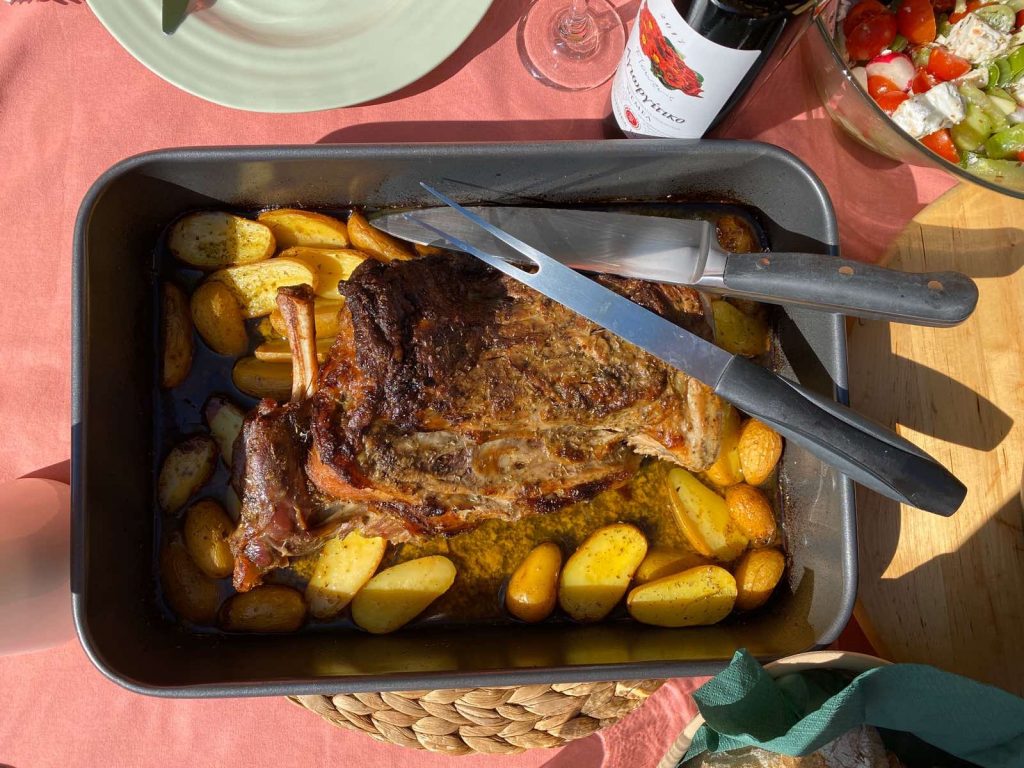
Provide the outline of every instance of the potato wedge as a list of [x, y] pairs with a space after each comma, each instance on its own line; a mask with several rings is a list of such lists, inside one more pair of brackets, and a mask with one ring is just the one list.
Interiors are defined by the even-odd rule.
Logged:
[[352, 212], [349, 217], [347, 225], [350, 240], [353, 247], [371, 256], [380, 261], [389, 262], [397, 260], [407, 260], [413, 258], [413, 252], [408, 244], [372, 226], [360, 212]]
[[232, 466], [233, 448], [244, 421], [245, 413], [225, 396], [215, 395], [208, 398], [204, 406], [203, 411], [204, 419], [212, 435], [218, 446], [221, 457], [229, 468]]
[[248, 348], [249, 341], [240, 304], [228, 286], [218, 281], [209, 280], [200, 284], [193, 293], [191, 301], [191, 311], [192, 319], [203, 340], [211, 349], [219, 354], [237, 357], [244, 354]]
[[706, 478], [718, 487], [723, 488], [742, 482], [743, 478], [738, 451], [738, 444], [741, 422], [739, 411], [731, 405], [726, 405], [726, 412], [723, 422], [719, 455], [714, 464], [705, 471]]
[[221, 601], [218, 585], [199, 569], [180, 540], [173, 540], [162, 549], [160, 557], [160, 578], [164, 596], [171, 609], [181, 618], [195, 624], [211, 624], [215, 621]]
[[246, 592], [233, 595], [224, 605], [221, 610], [221, 625], [226, 631], [271, 633], [276, 632], [290, 632], [298, 629], [303, 624], [306, 614], [306, 606], [302, 596], [297, 590], [281, 585], [263, 585]]
[[377, 570], [387, 548], [387, 540], [381, 537], [364, 537], [357, 531], [353, 531], [343, 538], [329, 540], [319, 554], [314, 570], [306, 589], [305, 596], [312, 616], [323, 619], [332, 617], [346, 607]]
[[568, 559], [560, 575], [558, 594], [559, 603], [569, 616], [578, 621], [597, 621], [608, 615], [625, 593], [634, 574], [647, 553], [647, 542], [642, 532], [634, 526], [626, 523], [617, 523], [599, 528], [588, 537]]
[[175, 513], [185, 506], [188, 501], [211, 477], [216, 467], [218, 449], [213, 439], [206, 435], [194, 435], [174, 446], [165, 458], [159, 474], [157, 491], [159, 506], [164, 513]]
[[450, 588], [456, 576], [456, 568], [448, 558], [438, 555], [432, 555], [400, 563], [376, 574], [356, 595], [352, 602], [352, 617], [356, 624], [371, 633], [380, 634], [395, 631], [419, 615], [433, 602]]
[[214, 270], [233, 265], [247, 264], [269, 259], [275, 251], [275, 239], [270, 229], [264, 224], [224, 212], [209, 211], [186, 215], [172, 226], [168, 239], [168, 246], [172, 254], [181, 261], [197, 269]]
[[287, 258], [300, 261], [308, 265], [316, 274], [316, 295], [322, 298], [336, 300], [342, 300], [338, 287], [340, 282], [348, 279], [352, 273], [368, 256], [363, 252], [353, 249], [329, 249], [298, 247], [293, 247], [282, 252], [279, 258]]
[[433, 246], [416, 243], [413, 246], [416, 253], [420, 256], [436, 255], [445, 252], [441, 248]]
[[237, 361], [232, 372], [232, 381], [239, 390], [253, 397], [260, 398], [270, 398], [283, 403], [291, 398], [292, 368], [291, 364], [266, 362], [253, 357], [246, 357]]
[[315, 271], [305, 262], [294, 259], [280, 257], [257, 263], [235, 266], [219, 270], [208, 277], [209, 281], [222, 283], [228, 287], [241, 305], [243, 317], [249, 319], [269, 315], [276, 307], [277, 290], [282, 287], [309, 284], [316, 291], [317, 285]]
[[203, 499], [190, 506], [185, 514], [183, 532], [186, 549], [197, 567], [207, 576], [214, 579], [224, 578], [232, 574], [234, 566], [234, 558], [228, 544], [228, 537], [235, 528], [222, 506], [211, 499]]
[[698, 553], [686, 550], [656, 547], [650, 549], [634, 575], [634, 582], [639, 585], [662, 578], [701, 565], [711, 564], [708, 559]]
[[631, 616], [642, 623], [665, 627], [697, 626], [714, 624], [726, 617], [734, 607], [737, 597], [737, 582], [725, 568], [713, 565], [697, 567], [644, 584], [633, 589], [627, 597], [627, 608]]
[[765, 353], [768, 349], [769, 343], [768, 326], [759, 318], [745, 314], [728, 302], [720, 299], [712, 301], [712, 310], [715, 326], [715, 338], [716, 344], [731, 353], [743, 356], [752, 357]]
[[[284, 336], [277, 332], [269, 316], [260, 319], [255, 327], [255, 331], [260, 337], [266, 341], [278, 341], [284, 339]], [[273, 310], [276, 312], [279, 310]]]
[[505, 603], [507, 609], [514, 617], [527, 622], [538, 622], [548, 617], [554, 609], [557, 599], [559, 574], [562, 562], [562, 554], [557, 544], [549, 541], [540, 544], [529, 553], [517, 567], [511, 576], [507, 587]]
[[162, 290], [161, 335], [163, 354], [161, 385], [165, 388], [172, 388], [181, 384], [187, 377], [191, 367], [194, 350], [193, 328], [188, 309], [188, 300], [183, 291], [172, 283], [163, 283]]
[[349, 244], [346, 224], [333, 217], [309, 211], [286, 208], [265, 211], [257, 216], [258, 221], [268, 227], [274, 235], [279, 249], [286, 249], [296, 246], [320, 248], [346, 248]]
[[[336, 300], [317, 298], [314, 304], [314, 313], [315, 329], [317, 337], [336, 337], [339, 329], [338, 313], [344, 305], [344, 300]], [[271, 314], [269, 318], [274, 329], [281, 338], [287, 338], [288, 334], [287, 327], [279, 310], [275, 309]]]
[[751, 545], [755, 547], [766, 546], [774, 541], [777, 531], [777, 526], [771, 505], [766, 495], [758, 489], [746, 484], [741, 483], [727, 489], [725, 497], [731, 520], [750, 541]]
[[[292, 359], [290, 343], [286, 340], [264, 342], [254, 350], [254, 356], [259, 360], [272, 363], [290, 363]], [[334, 336], [324, 338], [316, 338], [317, 360], [322, 363], [326, 358], [335, 340]]]
[[780, 580], [785, 569], [785, 558], [778, 549], [760, 549], [748, 551], [740, 560], [734, 574], [738, 592], [736, 602], [736, 608], [742, 610], [751, 610], [764, 604], [769, 598]]
[[718, 561], [729, 562], [737, 558], [747, 546], [747, 540], [731, 521], [725, 500], [684, 469], [673, 466], [666, 474], [673, 510], [675, 517], [687, 539], [698, 553]]
[[757, 486], [766, 482], [773, 474], [781, 456], [783, 447], [783, 440], [779, 434], [763, 423], [755, 419], [749, 419], [742, 425], [737, 447], [740, 462], [745, 481], [749, 484]]

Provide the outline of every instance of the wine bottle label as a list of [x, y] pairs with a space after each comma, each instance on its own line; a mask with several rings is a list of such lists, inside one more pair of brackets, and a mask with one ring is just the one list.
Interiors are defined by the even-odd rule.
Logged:
[[703, 135], [761, 54], [756, 50], [738, 50], [720, 45], [704, 37], [688, 25], [669, 0], [643, 0], [612, 85], [612, 111], [619, 126], [627, 135], [678, 138], [698, 138]]

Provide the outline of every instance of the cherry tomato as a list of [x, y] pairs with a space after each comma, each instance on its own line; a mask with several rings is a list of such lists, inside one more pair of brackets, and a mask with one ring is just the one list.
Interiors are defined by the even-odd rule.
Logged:
[[906, 38], [911, 44], [921, 44], [933, 41], [937, 33], [937, 29], [934, 10], [929, 0], [903, 0], [896, 14], [898, 32]]
[[914, 94], [920, 94], [926, 92], [940, 82], [924, 67], [918, 69], [911, 83], [911, 88]]
[[1024, 10], [1020, 10], [1016, 16], [1016, 20], [1015, 24], [1017, 29], [1024, 28]]
[[889, 114], [893, 113], [900, 104], [907, 100], [909, 96], [901, 91], [888, 91], [875, 98], [876, 102], [882, 110]]
[[940, 81], [949, 81], [970, 71], [972, 67], [969, 61], [953, 54], [940, 47], [936, 47], [931, 52], [927, 66], [927, 71], [933, 75]]
[[969, 0], [963, 13], [953, 13], [950, 15], [948, 20], [950, 24], [955, 24], [972, 12], [985, 5], [992, 4], [990, 3], [984, 3], [979, 0]]
[[897, 25], [895, 17], [891, 14], [885, 13], [865, 19], [856, 24], [846, 37], [846, 48], [851, 59], [857, 61], [866, 61], [877, 55], [891, 44], [897, 34]]
[[886, 77], [880, 76], [869, 76], [867, 82], [868, 91], [872, 98], [878, 99], [878, 97], [886, 93], [893, 92], [902, 92], [902, 89]]
[[843, 22], [843, 28], [844, 34], [848, 35], [857, 24], [870, 18], [881, 14], [888, 13], [888, 9], [878, 0], [863, 0], [850, 10]]
[[1024, 163], [1024, 150], [1022, 150], [1017, 153], [1017, 158], [1018, 162]]
[[923, 144], [934, 152], [950, 162], [956, 164], [960, 162], [960, 157], [956, 147], [953, 142], [949, 129], [942, 129], [920, 139], [921, 143]]

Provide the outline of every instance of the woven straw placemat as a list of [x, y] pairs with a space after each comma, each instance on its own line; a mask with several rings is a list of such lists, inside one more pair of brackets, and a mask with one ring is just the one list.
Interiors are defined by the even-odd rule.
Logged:
[[614, 682], [551, 684], [510, 687], [302, 696], [288, 697], [295, 703], [315, 713], [336, 726], [363, 732], [378, 740], [406, 747], [454, 755], [478, 753], [511, 754], [529, 749], [558, 747], [614, 724], [640, 706], [665, 681], [659, 679]]

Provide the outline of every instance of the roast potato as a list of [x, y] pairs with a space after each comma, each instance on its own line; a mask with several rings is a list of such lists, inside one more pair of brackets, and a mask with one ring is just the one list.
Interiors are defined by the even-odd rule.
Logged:
[[263, 585], [246, 592], [233, 595], [221, 608], [221, 625], [226, 631], [247, 632], [290, 632], [296, 630], [303, 624], [306, 614], [306, 606], [300, 593], [290, 587], [279, 585]]
[[740, 463], [745, 481], [751, 485], [760, 485], [766, 482], [773, 474], [781, 456], [783, 445], [781, 436], [765, 424], [755, 419], [749, 419], [742, 425], [737, 447]]
[[164, 283], [162, 289], [161, 335], [163, 352], [161, 383], [164, 388], [172, 388], [181, 384], [187, 377], [191, 367], [194, 348], [192, 323], [189, 317], [188, 300], [183, 291], [172, 283]]
[[413, 246], [416, 253], [421, 256], [436, 255], [444, 252], [442, 248], [417, 243]]
[[204, 270], [214, 270], [233, 265], [247, 264], [271, 258], [275, 249], [275, 239], [270, 229], [264, 224], [224, 212], [210, 212], [189, 214], [180, 219], [172, 226], [168, 239], [168, 246], [172, 254], [181, 261], [193, 267]]
[[[344, 305], [344, 300], [337, 300], [317, 298], [314, 303], [314, 311], [315, 331], [318, 338], [325, 337], [336, 337], [339, 329], [338, 313]], [[275, 332], [282, 338], [287, 338], [288, 334], [287, 326], [279, 309], [274, 309], [269, 318]]]
[[714, 464], [705, 471], [706, 478], [715, 485], [723, 488], [741, 482], [743, 478], [741, 465], [739, 460], [738, 445], [741, 423], [740, 415], [737, 409], [730, 405], [726, 405], [726, 411], [723, 421], [719, 454]]
[[341, 539], [336, 538], [327, 542], [318, 556], [312, 577], [308, 583], [305, 594], [311, 613], [314, 617], [323, 619], [332, 617], [346, 607], [377, 570], [387, 548], [387, 540], [381, 537], [365, 537], [356, 530]]
[[317, 287], [315, 271], [309, 265], [296, 259], [278, 257], [267, 261], [224, 268], [213, 273], [207, 280], [222, 283], [230, 289], [241, 306], [243, 317], [249, 319], [268, 315], [275, 309], [278, 289], [285, 286], [310, 285], [315, 291]]
[[285, 208], [281, 208], [263, 212], [257, 216], [259, 222], [265, 225], [272, 231], [279, 249], [285, 249], [297, 246], [321, 248], [346, 248], [349, 244], [346, 224], [333, 217], [309, 211]]
[[170, 607], [179, 617], [195, 624], [212, 624], [216, 618], [220, 602], [218, 585], [201, 571], [192, 559], [182, 542], [176, 539], [167, 544], [161, 551], [160, 560], [160, 577], [164, 595]]
[[255, 398], [270, 398], [283, 403], [291, 398], [292, 376], [292, 368], [291, 364], [266, 362], [253, 357], [246, 357], [237, 361], [232, 372], [233, 383], [241, 391]]
[[[284, 336], [275, 329], [271, 320], [271, 316], [267, 316], [259, 319], [255, 327], [256, 333], [266, 341], [278, 341], [284, 339]], [[280, 311], [275, 309], [274, 312]]]
[[745, 314], [732, 304], [722, 299], [712, 300], [712, 310], [715, 327], [715, 338], [716, 344], [731, 353], [743, 356], [752, 357], [765, 353], [768, 349], [769, 343], [768, 326], [758, 317]]
[[419, 615], [433, 602], [450, 588], [456, 576], [456, 568], [449, 559], [440, 555], [432, 555], [400, 563], [375, 574], [356, 595], [352, 602], [352, 617], [356, 624], [371, 633], [380, 634], [395, 631]]
[[[292, 357], [290, 343], [286, 340], [264, 342], [254, 350], [254, 355], [258, 360], [273, 363], [291, 363]], [[335, 340], [332, 336], [316, 339], [317, 357], [318, 361], [322, 363], [326, 358]]]
[[666, 627], [676, 627], [710, 625], [722, 620], [732, 611], [737, 599], [737, 582], [725, 568], [706, 564], [638, 586], [629, 593], [627, 600], [627, 609], [633, 618], [643, 623]]
[[211, 349], [219, 354], [238, 357], [248, 350], [248, 339], [241, 307], [233, 292], [224, 283], [214, 280], [209, 280], [200, 284], [193, 293], [191, 301], [191, 309], [192, 319], [202, 338]]
[[559, 573], [562, 561], [562, 554], [557, 544], [549, 541], [540, 544], [531, 551], [516, 568], [509, 580], [505, 602], [507, 610], [515, 617], [527, 622], [537, 622], [547, 618], [554, 609], [557, 598]]
[[740, 483], [726, 490], [725, 498], [731, 520], [750, 541], [753, 546], [760, 547], [768, 545], [775, 539], [777, 527], [771, 504], [763, 492], [749, 485]]
[[686, 550], [658, 547], [654, 547], [648, 550], [647, 554], [634, 575], [634, 582], [639, 585], [662, 578], [697, 566], [710, 564], [708, 560], [698, 553]]
[[740, 555], [747, 546], [747, 540], [731, 521], [725, 500], [682, 467], [672, 467], [666, 474], [673, 509], [676, 519], [689, 542], [698, 553], [718, 561], [730, 562]]
[[739, 561], [735, 570], [735, 578], [737, 589], [736, 608], [743, 610], [751, 610], [764, 604], [771, 595], [780, 580], [785, 568], [785, 558], [777, 548], [749, 550]]
[[211, 499], [205, 499], [195, 503], [186, 511], [183, 532], [186, 549], [197, 567], [208, 577], [217, 579], [229, 576], [233, 572], [234, 559], [227, 540], [235, 527], [221, 505]]
[[232, 464], [233, 448], [238, 435], [241, 431], [245, 415], [243, 411], [226, 397], [219, 395], [214, 395], [207, 400], [203, 410], [204, 419], [219, 449], [220, 455], [229, 469]]
[[183, 508], [188, 501], [211, 478], [216, 466], [218, 451], [215, 441], [206, 435], [193, 435], [174, 446], [165, 458], [159, 474], [157, 491], [159, 506], [164, 513], [174, 513]]
[[352, 273], [367, 257], [365, 253], [352, 249], [328, 249], [301, 247], [293, 247], [284, 251], [279, 258], [287, 258], [297, 260], [307, 264], [316, 274], [316, 295], [326, 299], [341, 300], [342, 297], [338, 289], [339, 282], [348, 279]]
[[399, 260], [407, 260], [413, 258], [413, 253], [407, 244], [370, 225], [364, 216], [357, 212], [352, 212], [348, 220], [348, 233], [352, 246], [380, 261], [389, 262]]
[[609, 614], [625, 593], [634, 574], [647, 553], [647, 542], [641, 531], [631, 524], [617, 523], [600, 528], [590, 535], [568, 559], [560, 575], [558, 594], [559, 603], [569, 616], [578, 621], [599, 621]]

